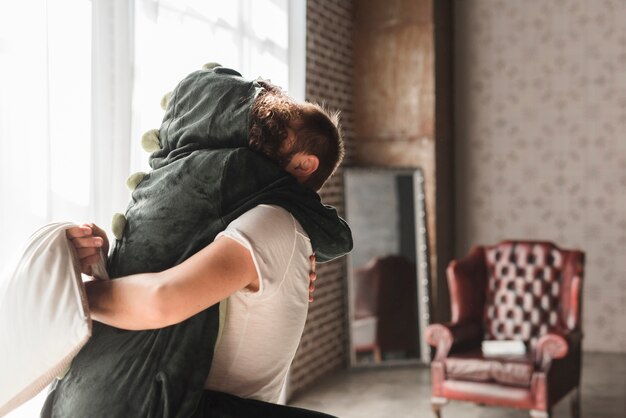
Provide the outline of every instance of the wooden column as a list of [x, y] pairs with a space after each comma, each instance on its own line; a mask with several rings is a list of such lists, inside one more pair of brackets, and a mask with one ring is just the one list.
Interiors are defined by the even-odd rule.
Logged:
[[445, 274], [445, 269], [453, 253], [453, 194], [452, 104], [451, 100], [452, 86], [452, 23], [451, 2], [447, 0], [355, 0], [354, 85], [355, 135], [351, 165], [379, 167], [419, 167], [424, 171], [428, 223], [433, 321], [443, 321], [449, 319], [449, 299]]

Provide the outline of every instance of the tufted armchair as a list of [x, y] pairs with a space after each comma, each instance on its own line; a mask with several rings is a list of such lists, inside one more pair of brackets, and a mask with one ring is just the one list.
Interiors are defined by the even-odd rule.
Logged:
[[[560, 249], [550, 242], [532, 241], [506, 241], [493, 246], [475, 247], [465, 259], [451, 262], [447, 270], [451, 301], [451, 323], [430, 325], [426, 331], [426, 340], [437, 350], [431, 365], [433, 411], [437, 417], [441, 417], [441, 408], [449, 399], [468, 401], [486, 405], [518, 408], [530, 410], [530, 417], [550, 418], [552, 406], [571, 391], [572, 417], [580, 417], [581, 325], [581, 295], [584, 265], [584, 252]], [[526, 347], [526, 355], [498, 357], [484, 355], [481, 346], [483, 340], [522, 340]]]

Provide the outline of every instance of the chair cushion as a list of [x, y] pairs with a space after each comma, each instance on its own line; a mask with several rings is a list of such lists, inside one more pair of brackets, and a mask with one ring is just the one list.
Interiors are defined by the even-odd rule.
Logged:
[[492, 382], [519, 387], [530, 387], [531, 378], [534, 371], [534, 364], [533, 359], [529, 356], [500, 357], [484, 357], [479, 349], [474, 351], [457, 355], [453, 355], [445, 359], [444, 362], [447, 379], [467, 381], [488, 382]]
[[[91, 335], [91, 322], [77, 257], [65, 234], [65, 230], [73, 225], [69, 223], [58, 223], [45, 226], [31, 236], [20, 258], [10, 265], [0, 278], [0, 396], [0, 417], [36, 395], [67, 369], [73, 358]], [[100, 260], [100, 270], [104, 267]]]

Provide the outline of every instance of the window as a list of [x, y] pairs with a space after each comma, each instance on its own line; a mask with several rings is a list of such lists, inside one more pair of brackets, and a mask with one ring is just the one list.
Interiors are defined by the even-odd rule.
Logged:
[[[65, 0], [49, 4], [45, 0], [16, 2], [3, 2], [0, 6], [0, 229], [0, 253], [3, 257], [19, 249], [19, 244], [38, 227], [54, 219], [89, 219], [92, 214], [90, 210], [90, 186], [91, 172], [90, 157], [91, 115], [90, 111], [91, 93], [91, 3], [86, 0], [75, 1]], [[68, 15], [73, 21], [68, 25]]]
[[[236, 0], [227, 2], [214, 0], [188, 0], [184, 1], [166, 0], [138, 0], [135, 9], [135, 69], [133, 109], [133, 136], [136, 144], [144, 132], [159, 127], [163, 114], [159, 104], [164, 94], [172, 90], [182, 78], [209, 62], [216, 62], [239, 71], [246, 78], [253, 79], [260, 77], [269, 80], [289, 91], [288, 50], [288, 0]], [[136, 146], [133, 153], [133, 167], [138, 170], [148, 168], [146, 153]]]
[[[148, 169], [148, 156], [139, 146], [141, 135], [147, 130], [159, 127], [163, 114], [159, 104], [163, 94], [173, 89], [178, 81], [207, 62], [214, 61], [238, 70], [246, 77], [269, 79], [299, 99], [304, 99], [304, 60], [305, 0], [144, 0], [105, 2], [86, 0], [22, 0], [0, 3], [0, 232], [0, 271], [8, 265], [7, 260], [17, 255], [28, 236], [44, 224], [57, 221], [95, 222], [108, 230], [113, 211], [123, 212], [130, 198], [123, 182], [131, 172]], [[8, 415], [12, 418], [38, 416], [46, 391]]]

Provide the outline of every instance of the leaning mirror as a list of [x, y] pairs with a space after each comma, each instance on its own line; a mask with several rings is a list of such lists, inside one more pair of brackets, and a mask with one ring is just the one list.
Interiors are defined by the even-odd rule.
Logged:
[[352, 229], [355, 247], [348, 258], [348, 271], [349, 343], [352, 366], [392, 365], [410, 363], [428, 363], [430, 358], [430, 351], [422, 334], [429, 322], [429, 286], [424, 180], [420, 169], [378, 169], [346, 168], [345, 172], [345, 193], [346, 217]]

